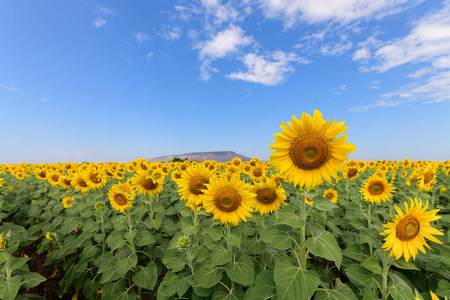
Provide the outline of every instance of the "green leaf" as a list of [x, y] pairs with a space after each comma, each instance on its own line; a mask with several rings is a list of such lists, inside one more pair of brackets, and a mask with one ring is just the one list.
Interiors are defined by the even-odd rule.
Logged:
[[407, 300], [414, 299], [414, 296], [409, 287], [405, 288], [405, 287], [392, 286], [388, 288], [390, 295], [394, 300]]
[[223, 272], [222, 270], [217, 269], [217, 267], [211, 263], [211, 259], [207, 258], [202, 264], [199, 268], [194, 275], [194, 286], [199, 287], [208, 288], [212, 287], [218, 283], [221, 280]]
[[25, 228], [21, 226], [8, 222], [6, 222], [1, 224], [0, 229], [0, 234], [2, 233], [6, 234], [8, 231], [12, 231], [9, 239], [11, 244], [12, 243], [26, 241], [27, 241], [27, 232]]
[[157, 295], [158, 295], [157, 299], [161, 298], [159, 296], [161, 295], [166, 297], [170, 297], [176, 293], [176, 287], [179, 280], [179, 276], [170, 271], [165, 274], [165, 275], [163, 280], [160, 285], [158, 289]]
[[379, 264], [378, 259], [374, 257], [369, 257], [361, 264], [363, 267], [377, 274], [383, 274], [383, 271]]
[[250, 287], [245, 294], [245, 300], [253, 300], [270, 299], [276, 297], [276, 288], [275, 281], [273, 275], [273, 271], [267, 269], [258, 274], [255, 280], [254, 286]]
[[46, 278], [42, 276], [38, 273], [34, 272], [30, 272], [23, 275], [22, 285], [26, 288], [30, 288], [34, 287], [38, 285], [42, 282], [46, 281]]
[[276, 224], [285, 224], [290, 226], [294, 228], [299, 228], [303, 227], [305, 223], [299, 216], [295, 214], [295, 210], [292, 206], [288, 205], [282, 208], [278, 213], [278, 218], [276, 222]]
[[241, 244], [241, 238], [239, 234], [237, 233], [233, 233], [230, 235], [226, 236], [226, 241], [230, 244], [236, 247], [240, 248]]
[[16, 257], [12, 257], [10, 258], [11, 262], [11, 266], [12, 270], [16, 270], [23, 266], [30, 258], [24, 257], [14, 258]]
[[108, 300], [109, 299], [117, 299], [118, 295], [119, 295], [125, 291], [127, 287], [126, 285], [126, 281], [124, 280], [120, 280], [122, 281], [112, 282], [108, 282], [103, 286], [102, 295], [102, 299]]
[[297, 300], [308, 299], [314, 294], [319, 284], [319, 276], [315, 271], [309, 270], [304, 272], [298, 267], [294, 266], [288, 257], [278, 258], [275, 264], [274, 275], [277, 291], [277, 296], [279, 300], [288, 299]]
[[342, 283], [341, 283], [334, 289], [329, 289], [321, 290], [317, 292], [314, 298], [316, 300], [344, 300], [342, 299], [349, 300], [358, 300], [358, 299], [350, 288], [346, 285]]
[[110, 281], [117, 273], [118, 261], [117, 257], [107, 258], [105, 256], [105, 258], [100, 265], [98, 271], [96, 272], [101, 273], [103, 273], [100, 283], [104, 283]]
[[342, 253], [340, 248], [334, 236], [330, 233], [324, 230], [321, 235], [315, 237], [311, 237], [305, 242], [309, 250], [313, 255], [321, 257], [335, 262], [339, 269], [342, 261]]
[[329, 211], [337, 208], [339, 207], [328, 199], [320, 195], [318, 195], [312, 199], [314, 202], [313, 207], [321, 211]]
[[294, 186], [293, 186], [289, 183], [288, 182], [280, 181], [281, 186], [282, 186], [285, 191], [292, 195], [295, 195], [296, 194], [296, 190], [295, 190]]
[[419, 270], [416, 266], [412, 261], [407, 262], [404, 260], [395, 260], [393, 263], [394, 266], [401, 269], [415, 270]]
[[111, 232], [111, 233], [106, 240], [111, 250], [114, 250], [122, 247], [125, 246], [126, 242], [124, 238], [124, 236], [122, 232], [116, 230], [116, 231]]
[[178, 272], [182, 270], [185, 266], [187, 262], [185, 258], [182, 253], [176, 250], [169, 250], [169, 252], [168, 250], [164, 256], [163, 261], [163, 262], [167, 268], [172, 270], [172, 272]]
[[443, 279], [439, 281], [435, 294], [441, 297], [448, 297], [446, 298], [450, 299], [450, 284], [447, 280]]
[[137, 255], [135, 253], [124, 258], [120, 258], [117, 265], [117, 274], [121, 276], [122, 278], [127, 272], [127, 271], [136, 266], [138, 259]]
[[127, 231], [126, 233], [125, 231], [124, 238], [128, 241], [133, 241], [133, 240], [137, 233], [137, 230], [135, 229], [134, 228], [131, 232]]
[[149, 262], [146, 266], [146, 267], [139, 266], [136, 272], [133, 273], [132, 278], [133, 281], [136, 286], [150, 290], [153, 290], [158, 278], [157, 269], [155, 262]]
[[243, 295], [242, 296], [242, 291], [238, 290], [233, 290], [233, 292], [231, 293], [227, 293], [221, 290], [217, 290], [219, 291], [216, 291], [211, 299], [214, 300], [238, 300], [242, 299]]
[[374, 277], [372, 272], [368, 270], [357, 264], [353, 264], [351, 265], [345, 269], [345, 273], [354, 280], [358, 282], [366, 287], [376, 287], [377, 283]]
[[231, 251], [227, 250], [221, 245], [220, 244], [216, 246], [216, 247], [211, 258], [211, 263], [215, 265], [222, 265], [231, 261], [233, 254]]
[[127, 228], [127, 219], [125, 216], [121, 215], [117, 215], [112, 217], [112, 223], [114, 227], [117, 231], [121, 231], [126, 228]]
[[261, 240], [255, 238], [254, 236], [249, 236], [251, 237], [246, 237], [243, 242], [242, 246], [247, 254], [252, 255], [260, 254], [264, 253], [266, 248], [266, 244]]
[[[190, 284], [191, 282], [191, 276], [193, 275], [188, 275], [190, 276], [179, 278], [179, 279], [177, 283], [176, 291], [178, 296], [181, 297], [184, 295], [191, 286]], [[181, 277], [181, 276], [182, 275], [178, 276]]]
[[13, 300], [16, 296], [19, 290], [22, 280], [22, 276], [14, 276], [9, 283], [10, 284], [4, 284], [4, 285], [0, 287], [0, 299], [7, 300]]
[[369, 300], [378, 299], [378, 297], [373, 289], [367, 288], [368, 287], [364, 288], [363, 300]]
[[254, 280], [255, 274], [255, 269], [252, 261], [250, 257], [246, 254], [242, 254], [237, 261], [233, 263], [226, 266], [226, 272], [229, 278], [233, 281], [242, 285], [247, 286], [252, 285]]
[[287, 232], [287, 226], [283, 225], [275, 225], [277, 226], [270, 227], [265, 231], [262, 233], [261, 238], [264, 242], [271, 244], [272, 247], [279, 250], [286, 250], [292, 247], [292, 242]]
[[343, 255], [349, 257], [358, 261], [363, 261], [368, 257], [367, 255], [363, 253], [362, 248], [360, 244], [352, 244], [343, 250]]
[[213, 227], [209, 227], [206, 229], [206, 233], [215, 241], [219, 241], [223, 236], [223, 227], [221, 226], [211, 226]]

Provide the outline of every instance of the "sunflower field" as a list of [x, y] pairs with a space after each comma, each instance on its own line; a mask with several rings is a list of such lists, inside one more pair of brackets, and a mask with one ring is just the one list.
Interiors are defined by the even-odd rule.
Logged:
[[371, 300], [450, 299], [450, 161], [348, 161], [348, 154], [356, 150], [355, 145], [346, 142], [344, 122], [325, 121], [316, 110], [313, 116], [306, 114], [282, 124], [270, 148], [274, 151], [267, 163], [255, 158], [247, 162], [236, 158], [223, 164], [215, 161], [151, 163], [143, 158], [127, 163], [0, 164], [0, 299], [247, 299], [251, 300], [282, 299], [360, 299]]

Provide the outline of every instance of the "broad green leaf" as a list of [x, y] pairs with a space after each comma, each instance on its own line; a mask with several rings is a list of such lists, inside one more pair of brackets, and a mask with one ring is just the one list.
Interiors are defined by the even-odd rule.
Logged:
[[177, 284], [176, 291], [178, 296], [181, 297], [184, 295], [191, 286], [191, 276], [193, 275], [190, 275], [186, 277], [180, 277], [183, 275], [180, 275]]
[[390, 295], [394, 300], [409, 300], [414, 299], [414, 296], [409, 287], [406, 288], [402, 286], [392, 286], [388, 288]]
[[335, 262], [339, 269], [342, 261], [342, 253], [340, 248], [334, 236], [330, 233], [324, 230], [321, 235], [315, 237], [311, 237], [305, 242], [309, 250], [313, 255], [321, 257]]
[[290, 226], [294, 228], [300, 228], [304, 226], [305, 222], [296, 214], [295, 215], [295, 210], [292, 206], [288, 205], [282, 208], [282, 209], [278, 211], [278, 220], [277, 218], [276, 224], [285, 224]]
[[164, 255], [163, 262], [167, 268], [172, 270], [172, 272], [178, 272], [182, 270], [185, 266], [187, 262], [185, 258], [182, 253], [176, 250], [170, 250]]
[[280, 181], [281, 186], [282, 186], [285, 191], [292, 195], [295, 195], [296, 194], [296, 190], [295, 190], [294, 186], [293, 186], [289, 183], [288, 182]]
[[438, 288], [436, 290], [435, 294], [441, 297], [448, 297], [446, 298], [450, 299], [450, 285], [449, 281], [448, 281], [444, 279], [440, 280], [438, 284]]
[[394, 266], [401, 269], [415, 270], [419, 270], [416, 266], [412, 261], [407, 262], [404, 260], [395, 260], [393, 263]]
[[122, 247], [125, 246], [126, 242], [124, 238], [124, 236], [122, 232], [116, 230], [116, 231], [111, 232], [111, 233], [106, 240], [111, 250], [114, 250]]
[[206, 229], [206, 233], [215, 241], [219, 241], [222, 238], [223, 234], [223, 227], [221, 226], [213, 226]]
[[250, 257], [246, 254], [242, 254], [237, 261], [226, 266], [226, 272], [229, 278], [233, 281], [242, 285], [247, 286], [252, 285], [255, 275], [255, 269], [252, 261]]
[[343, 255], [349, 257], [358, 261], [364, 261], [368, 256], [364, 254], [362, 250], [362, 246], [358, 244], [352, 244], [343, 250]]
[[0, 287], [0, 299], [7, 300], [13, 300], [16, 296], [19, 290], [22, 280], [22, 276], [14, 276], [13, 278], [12, 276], [10, 283], [8, 284], [4, 284], [4, 285]]
[[227, 236], [226, 237], [226, 241], [230, 244], [236, 247], [240, 248], [241, 244], [241, 238], [239, 234], [237, 233], [233, 233]]
[[252, 300], [271, 299], [276, 296], [276, 287], [273, 275], [273, 271], [267, 269], [258, 274], [255, 280], [254, 286], [251, 287], [246, 291], [244, 299], [247, 300]]
[[377, 258], [373, 257], [369, 257], [361, 264], [363, 267], [377, 274], [383, 274], [383, 270], [380, 266]]
[[231, 261], [233, 254], [231, 251], [227, 250], [221, 245], [219, 244], [214, 250], [213, 254], [211, 258], [211, 263], [215, 265], [222, 265]]
[[211, 299], [214, 300], [241, 300], [243, 296], [243, 294], [241, 290], [235, 290], [231, 293], [227, 293], [221, 290], [217, 290], [219, 291], [216, 291]]
[[128, 231], [124, 233], [124, 238], [128, 241], [133, 241], [135, 236], [136, 236], [137, 232], [137, 229], [134, 229], [130, 232]]
[[257, 239], [253, 236], [249, 237], [246, 237], [243, 242], [242, 246], [245, 250], [245, 252], [249, 255], [253, 255], [260, 254], [264, 253], [264, 252], [266, 248], [266, 244], [261, 240]]
[[176, 287], [179, 279], [178, 275], [175, 274], [169, 271], [164, 277], [164, 278], [159, 287], [158, 290], [157, 295], [158, 293], [158, 300], [160, 295], [167, 297], [170, 297], [176, 293]]
[[357, 264], [353, 264], [351, 265], [345, 269], [345, 273], [354, 280], [367, 287], [376, 287], [377, 285], [376, 281], [373, 275], [373, 272], [370, 271]]
[[132, 255], [122, 258], [119, 259], [117, 266], [117, 274], [121, 276], [124, 276], [130, 269], [135, 267], [137, 263], [138, 259], [137, 255], [136, 254], [132, 254]]
[[110, 281], [117, 273], [118, 261], [117, 257], [113, 257], [109, 259], [105, 258], [99, 267], [98, 271], [96, 272], [100, 273], [103, 273], [100, 283], [104, 283]]
[[30, 288], [34, 287], [38, 285], [42, 282], [46, 281], [46, 278], [42, 276], [38, 273], [34, 272], [30, 272], [23, 275], [22, 284], [25, 288]]
[[211, 263], [211, 259], [207, 258], [202, 264], [199, 268], [194, 275], [194, 286], [199, 287], [208, 288], [212, 287], [218, 283], [221, 279], [222, 277], [223, 271], [218, 269], [216, 266]]
[[320, 195], [317, 196], [316, 196], [312, 199], [314, 202], [313, 207], [321, 211], [329, 211], [337, 208], [338, 206], [332, 202], [328, 199]]
[[11, 231], [11, 235], [9, 239], [11, 244], [12, 243], [24, 241], [27, 241], [27, 237], [28, 237], [26, 229], [23, 227], [10, 222], [6, 222], [1, 224], [0, 229], [0, 234], [3, 233], [5, 234]]
[[358, 299], [353, 292], [347, 285], [341, 283], [334, 289], [329, 289], [321, 290], [317, 292], [314, 298], [316, 300], [344, 300], [342, 299], [349, 300], [358, 300]]
[[125, 216], [121, 215], [117, 215], [112, 217], [112, 220], [111, 220], [114, 227], [117, 231], [121, 231], [126, 228], [127, 228], [127, 219]]
[[319, 284], [319, 275], [314, 271], [310, 270], [303, 272], [300, 268], [293, 265], [289, 257], [278, 258], [275, 264], [274, 275], [277, 291], [277, 296], [279, 300], [289, 299], [296, 300], [308, 299], [314, 294]]
[[136, 272], [133, 273], [132, 278], [133, 281], [136, 286], [150, 290], [153, 290], [158, 278], [157, 269], [155, 262], [150, 262], [144, 267], [140, 266], [138, 267]]
[[30, 258], [24, 257], [20, 257], [18, 258], [12, 257], [10, 258], [11, 262], [11, 266], [12, 270], [16, 270], [23, 266], [29, 259]]
[[373, 289], [367, 288], [368, 287], [364, 288], [363, 300], [369, 300], [378, 299], [378, 297]]
[[111, 299], [115, 299], [122, 293], [127, 289], [126, 281], [122, 280], [121, 281], [113, 282], [107, 282], [103, 287], [102, 294], [102, 299], [108, 300]]
[[292, 242], [287, 232], [287, 228], [285, 227], [281, 227], [285, 225], [276, 225], [278, 226], [269, 227], [267, 230], [262, 233], [261, 238], [264, 242], [271, 244], [271, 246], [277, 249], [282, 250], [286, 250], [292, 247]]

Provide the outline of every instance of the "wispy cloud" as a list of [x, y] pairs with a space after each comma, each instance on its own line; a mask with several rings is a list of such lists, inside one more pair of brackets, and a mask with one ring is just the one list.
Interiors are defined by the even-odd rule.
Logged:
[[161, 31], [160, 35], [164, 38], [171, 41], [174, 41], [179, 40], [182, 34], [182, 29], [180, 26], [176, 26], [170, 27], [172, 26], [167, 26]]
[[22, 91], [22, 90], [16, 87], [10, 86], [0, 85], [0, 87], [7, 91], [14, 91], [18, 92]]
[[135, 33], [134, 31], [134, 36], [137, 42], [142, 45], [145, 42], [150, 39], [150, 35], [147, 34], [143, 32], [137, 31]]
[[346, 91], [347, 87], [347, 84], [344, 84], [336, 88], [331, 89], [331, 91], [336, 92], [334, 93], [338, 95], [341, 94], [345, 91]]
[[117, 11], [108, 7], [104, 6], [99, 6], [98, 4], [95, 8], [95, 12], [98, 14], [105, 15], [117, 15]]
[[289, 64], [292, 62], [297, 62], [301, 61], [295, 53], [285, 53], [281, 51], [277, 51], [265, 56], [252, 53], [248, 54], [243, 57], [243, 63], [247, 68], [247, 72], [238, 72], [227, 74], [226, 77], [232, 79], [258, 83], [269, 86], [277, 85], [285, 80], [288, 74], [294, 71], [294, 68]]
[[146, 55], [146, 60], [149, 61], [151, 60], [154, 55], [154, 53], [152, 52], [148, 53]]
[[95, 27], [99, 28], [103, 27], [106, 23], [106, 22], [103, 18], [99, 17], [98, 17], [94, 19], [93, 24]]
[[324, 55], [333, 56], [338, 56], [343, 54], [351, 49], [353, 45], [346, 35], [341, 35], [339, 40], [338, 41], [325, 44], [322, 45], [319, 52]]
[[378, 86], [381, 81], [379, 80], [373, 80], [373, 82], [372, 80], [368, 86], [368, 89], [377, 89], [380, 87]]
[[46, 98], [42, 98], [41, 101], [43, 102], [47, 102], [50, 101]]

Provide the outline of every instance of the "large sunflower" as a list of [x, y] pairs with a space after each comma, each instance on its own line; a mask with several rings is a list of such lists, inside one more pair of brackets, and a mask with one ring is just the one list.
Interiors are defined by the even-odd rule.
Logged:
[[211, 178], [209, 183], [204, 184], [208, 188], [203, 191], [202, 199], [204, 208], [208, 212], [213, 213], [214, 217], [213, 218], [221, 221], [222, 223], [238, 225], [239, 221], [241, 220], [245, 222], [247, 217], [251, 217], [251, 213], [250, 213], [255, 205], [255, 199], [256, 195], [248, 190], [250, 185], [242, 181], [240, 181], [238, 177], [234, 176], [229, 179], [223, 178]]
[[108, 196], [110, 203], [114, 209], [123, 213], [126, 209], [131, 208], [133, 203], [132, 201], [136, 195], [133, 189], [128, 183], [123, 184], [119, 183], [111, 187], [110, 191], [108, 192]]
[[430, 249], [431, 249], [425, 240], [426, 238], [434, 242], [442, 244], [442, 242], [435, 238], [433, 235], [445, 235], [441, 231], [429, 225], [429, 222], [437, 220], [441, 218], [435, 214], [440, 210], [438, 209], [427, 211], [428, 201], [424, 208], [421, 200], [414, 199], [410, 198], [411, 202], [409, 208], [407, 202], [405, 202], [405, 214], [400, 208], [395, 205], [397, 213], [393, 222], [382, 225], [388, 229], [379, 234], [386, 235], [385, 242], [382, 247], [386, 251], [392, 250], [390, 256], [395, 255], [395, 259], [399, 259], [403, 254], [407, 263], [411, 256], [414, 260], [419, 250], [424, 253], [426, 253], [423, 245]]
[[330, 121], [326, 122], [319, 111], [315, 110], [313, 119], [309, 114], [303, 113], [300, 121], [293, 115], [293, 122], [283, 122], [280, 128], [284, 131], [274, 135], [276, 138], [273, 145], [269, 146], [274, 152], [270, 155], [271, 164], [281, 171], [286, 176], [287, 180], [295, 185], [309, 189], [319, 185], [326, 181], [331, 182], [331, 177], [338, 178], [337, 173], [343, 170], [343, 161], [348, 158], [347, 152], [355, 152], [356, 148], [353, 144], [345, 143], [347, 135], [337, 138], [340, 135], [346, 131], [348, 127], [343, 127], [345, 122], [341, 122], [334, 124], [337, 121]]
[[197, 206], [201, 204], [202, 200], [201, 196], [206, 188], [205, 184], [209, 182], [209, 179], [213, 176], [214, 172], [209, 170], [201, 164], [189, 166], [182, 174], [181, 180], [180, 178], [177, 183], [180, 188], [178, 192], [181, 196], [181, 200], [186, 200], [190, 203]]
[[277, 185], [277, 184], [273, 179], [267, 178], [265, 182], [256, 182], [250, 187], [250, 191], [256, 194], [255, 211], [260, 212], [261, 215], [271, 213], [275, 211], [280, 207], [281, 203], [285, 203], [286, 198], [285, 192], [281, 185]]
[[365, 200], [374, 203], [380, 204], [381, 201], [385, 202], [391, 198], [393, 193], [395, 189], [392, 184], [387, 182], [387, 181], [384, 177], [376, 176], [372, 176], [365, 182], [360, 190]]
[[81, 173], [81, 175], [89, 187], [93, 189], [97, 189], [101, 188], [106, 185], [107, 181], [107, 177], [104, 171], [101, 167], [94, 165], [90, 165], [86, 170]]
[[131, 180], [131, 184], [136, 190], [138, 194], [145, 194], [151, 197], [151, 196], [156, 195], [162, 191], [163, 187], [163, 180], [161, 179], [156, 179], [151, 176], [146, 174], [142, 172], [138, 172]]
[[88, 192], [90, 189], [89, 185], [86, 182], [78, 172], [71, 180], [72, 187], [75, 189], [80, 191], [84, 193]]

